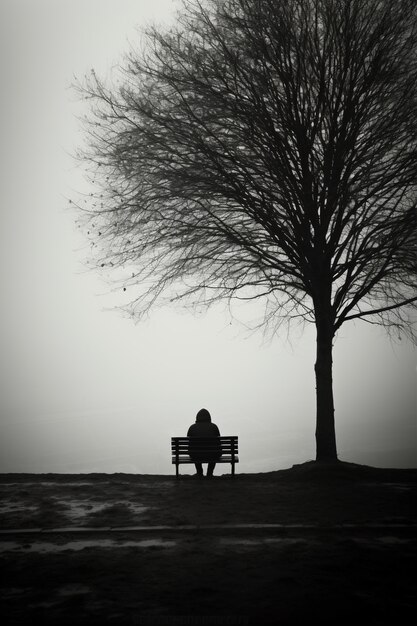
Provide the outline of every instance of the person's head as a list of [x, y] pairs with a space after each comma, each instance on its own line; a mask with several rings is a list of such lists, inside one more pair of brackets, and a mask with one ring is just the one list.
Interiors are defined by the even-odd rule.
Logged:
[[211, 417], [209, 412], [207, 409], [203, 408], [197, 413], [196, 418], [196, 422], [211, 422]]

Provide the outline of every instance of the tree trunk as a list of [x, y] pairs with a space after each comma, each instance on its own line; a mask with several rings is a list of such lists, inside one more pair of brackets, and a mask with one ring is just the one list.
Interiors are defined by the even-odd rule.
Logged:
[[319, 319], [316, 321], [317, 333], [317, 350], [315, 367], [316, 381], [316, 403], [317, 408], [316, 419], [316, 461], [332, 462], [337, 461], [336, 439], [335, 432], [333, 390], [332, 367], [332, 347], [334, 332], [331, 322], [327, 319]]

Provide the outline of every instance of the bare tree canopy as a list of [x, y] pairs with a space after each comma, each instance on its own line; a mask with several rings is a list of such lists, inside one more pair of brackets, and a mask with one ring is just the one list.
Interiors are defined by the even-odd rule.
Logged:
[[96, 243], [103, 244], [99, 265], [134, 268], [128, 284], [140, 289], [131, 306], [139, 313], [164, 296], [207, 304], [222, 299], [266, 297], [269, 320], [296, 315], [317, 325], [317, 459], [336, 459], [332, 386], [332, 341], [343, 322], [357, 318], [391, 324], [410, 332], [413, 307], [417, 299], [417, 3], [411, 0], [186, 0], [173, 28], [164, 32], [150, 27], [142, 51], [129, 54], [123, 67], [121, 84], [107, 87], [94, 73], [80, 89], [92, 101], [87, 158], [101, 190], [93, 196], [89, 214]]

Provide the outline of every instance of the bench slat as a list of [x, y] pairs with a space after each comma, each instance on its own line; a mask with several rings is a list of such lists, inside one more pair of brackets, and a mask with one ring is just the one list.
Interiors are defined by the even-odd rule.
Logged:
[[[237, 446], [221, 446], [209, 445], [205, 444], [197, 445], [194, 444], [191, 446], [193, 450], [223, 450], [226, 452], [231, 452], [232, 450], [237, 451]], [[174, 452], [178, 451], [187, 453], [190, 448], [188, 444], [185, 446], [172, 446], [171, 449]]]
[[182, 436], [180, 437], [172, 437], [171, 440], [174, 441], [183, 442], [187, 442], [192, 438], [193, 440], [206, 439], [214, 439], [222, 441], [230, 441], [234, 440], [237, 441], [239, 437], [235, 436], [231, 436], [209, 437], [190, 437]]
[[[181, 465], [184, 465], [185, 463], [194, 464], [194, 461], [191, 460], [190, 457], [180, 457], [178, 461]], [[222, 457], [216, 461], [216, 466], [217, 464], [218, 463], [232, 463], [232, 457]], [[176, 465], [177, 461], [175, 457], [172, 457], [172, 465]], [[233, 463], [239, 463], [239, 457], [235, 456]], [[204, 460], [200, 462], [204, 463]]]
[[172, 438], [171, 447], [185, 448], [189, 446], [190, 441], [192, 440], [193, 446], [204, 445], [204, 447], [219, 446], [219, 443], [222, 448], [227, 447], [235, 447], [238, 445], [237, 438], [220, 438], [216, 437], [204, 438], [191, 437], [189, 438]]
[[216, 442], [221, 444], [222, 445], [226, 445], [237, 444], [237, 439], [223, 439], [216, 437], [209, 437], [203, 438], [191, 437], [188, 439], [184, 439], [180, 440], [174, 439], [173, 438], [172, 443], [175, 443], [179, 445], [186, 445], [190, 440], [197, 441], [216, 441]]

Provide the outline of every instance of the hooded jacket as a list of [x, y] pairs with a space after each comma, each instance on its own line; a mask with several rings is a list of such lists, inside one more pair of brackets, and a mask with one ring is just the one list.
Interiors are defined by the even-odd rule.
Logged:
[[[201, 409], [197, 414], [195, 423], [190, 426], [188, 430], [187, 436], [191, 438], [215, 438], [220, 437], [220, 433], [216, 424], [212, 423], [210, 413], [205, 409]], [[204, 449], [204, 441], [197, 441], [193, 442], [192, 439], [189, 443], [189, 453], [192, 459], [198, 461], [209, 460], [213, 461], [221, 456], [221, 448], [220, 441], [209, 442], [208, 448]]]

